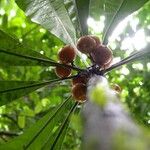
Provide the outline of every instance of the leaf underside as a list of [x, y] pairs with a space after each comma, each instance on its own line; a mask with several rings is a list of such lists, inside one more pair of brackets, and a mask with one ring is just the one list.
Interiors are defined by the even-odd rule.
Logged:
[[80, 23], [81, 33], [80, 33], [83, 37], [83, 35], [87, 35], [88, 33], [88, 28], [87, 21], [89, 14], [89, 6], [90, 0], [85, 0], [87, 1], [83, 0], [75, 0], [76, 7], [78, 15], [77, 13], [77, 15]]
[[110, 35], [111, 35], [118, 23], [122, 21], [123, 19], [137, 10], [142, 7], [145, 3], [149, 1], [149, 0], [114, 0], [91, 0], [90, 7], [90, 14], [93, 18], [98, 19], [99, 19], [100, 16], [104, 15], [105, 17], [105, 27], [103, 33], [103, 44], [107, 44], [108, 43], [108, 39]]
[[25, 11], [26, 15], [30, 17], [32, 20], [32, 21], [41, 25], [59, 38], [65, 43], [75, 43], [76, 37], [75, 29], [70, 19], [67, 11], [65, 7], [64, 2], [63, 0], [27, 0], [29, 1], [16, 0], [16, 2], [20, 8], [24, 11]]

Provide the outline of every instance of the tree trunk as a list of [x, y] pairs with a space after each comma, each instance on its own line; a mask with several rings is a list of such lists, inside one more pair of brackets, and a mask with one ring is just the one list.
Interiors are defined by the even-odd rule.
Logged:
[[[84, 129], [83, 142], [82, 146], [83, 150], [118, 150], [144, 150], [148, 149], [148, 148], [143, 137], [143, 135], [141, 131], [138, 126], [134, 122], [129, 115], [126, 110], [118, 99], [117, 95], [109, 88], [107, 80], [104, 77], [100, 76], [93, 76], [90, 80], [88, 84], [88, 90], [87, 95], [88, 99], [86, 103], [84, 105], [82, 110], [82, 114], [84, 123]], [[92, 91], [97, 90], [95, 89], [100, 89], [102, 90], [97, 97], [91, 97]], [[105, 100], [94, 100], [100, 97], [101, 98], [100, 94], [102, 94]]]

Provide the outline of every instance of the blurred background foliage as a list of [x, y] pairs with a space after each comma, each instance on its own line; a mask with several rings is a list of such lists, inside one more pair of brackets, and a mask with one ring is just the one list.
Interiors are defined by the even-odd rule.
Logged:
[[[8, 105], [0, 107], [0, 131], [8, 131], [17, 133], [21, 133], [25, 129], [38, 120], [42, 116], [43, 116], [50, 107], [52, 109], [60, 103], [70, 95], [70, 88], [71, 82], [62, 82], [53, 86], [48, 86], [19, 99]], [[118, 84], [122, 88], [121, 99], [128, 107], [135, 119], [141, 124], [149, 128], [150, 122], [150, 80], [149, 82], [150, 74], [150, 61], [146, 59], [142, 59], [131, 64], [126, 65], [107, 74], [110, 84]], [[18, 7], [13, 0], [0, 0], [0, 28], [17, 38], [22, 42], [32, 49], [40, 52], [50, 58], [57, 60], [57, 51], [63, 46], [63, 42], [47, 31], [40, 26], [31, 22]], [[149, 13], [150, 7], [150, 3], [147, 3], [141, 10], [126, 18], [124, 22], [118, 26], [112, 35], [109, 40], [109, 45], [113, 51], [114, 55], [114, 62], [116, 62], [132, 53], [134, 51], [142, 49], [150, 40], [150, 18]], [[10, 67], [0, 67], [0, 80], [22, 80], [26, 81], [55, 79], [56, 77], [53, 67]], [[77, 118], [73, 115], [71, 122], [63, 147], [66, 149], [78, 149], [80, 144], [80, 132]], [[97, 35], [101, 38], [103, 29], [105, 25], [104, 23], [105, 17], [101, 16], [97, 21], [91, 18], [87, 19], [91, 34]], [[5, 140], [9, 140], [9, 136], [4, 137], [0, 137], [0, 142], [4, 142]], [[77, 58], [76, 63], [79, 66], [83, 66], [81, 61]]]

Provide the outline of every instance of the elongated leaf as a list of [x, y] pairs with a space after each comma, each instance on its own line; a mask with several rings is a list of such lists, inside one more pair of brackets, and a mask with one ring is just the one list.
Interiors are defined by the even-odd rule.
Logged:
[[89, 6], [90, 0], [75, 0], [76, 5], [77, 9], [77, 13], [79, 14], [77, 14], [81, 28], [81, 35], [87, 35], [88, 33], [88, 28], [87, 21], [89, 14]]
[[26, 130], [24, 134], [14, 139], [8, 143], [0, 146], [0, 149], [4, 149], [19, 150], [17, 149], [22, 150], [26, 149], [33, 150], [41, 150], [42, 147], [45, 142], [49, 137], [50, 136], [52, 135], [54, 131], [54, 127], [55, 127], [63, 120], [65, 115], [71, 108], [73, 104], [72, 101], [71, 102], [69, 97], [65, 102], [54, 110], [53, 111], [49, 111], [47, 114], [31, 127], [30, 128]]
[[107, 72], [108, 72], [125, 64], [127, 64], [137, 60], [145, 58], [143, 59], [146, 59], [146, 57], [149, 61], [150, 57], [150, 45], [146, 45], [148, 46], [144, 49], [134, 53], [135, 54], [132, 54], [126, 58], [117, 63], [113, 65], [109, 68], [104, 71]]
[[55, 149], [61, 149], [61, 146], [65, 137], [70, 121], [70, 119], [69, 121], [70, 117], [76, 108], [76, 107], [78, 103], [75, 103], [72, 107], [70, 111], [68, 113], [60, 128], [57, 129], [53, 136], [49, 138], [47, 142], [42, 149], [44, 150]]
[[[54, 142], [56, 143], [55, 144], [52, 148], [51, 146], [51, 150], [56, 149], [61, 149], [63, 142], [65, 138], [66, 134], [68, 130], [67, 130], [69, 125], [69, 121], [66, 121], [63, 127], [62, 129], [61, 127], [61, 132], [60, 134], [60, 129], [58, 133], [59, 133], [58, 140], [57, 138]], [[55, 141], [56, 141], [57, 142], [55, 142]]]
[[56, 128], [58, 129], [53, 133], [53, 136], [52, 134], [44, 145], [44, 147], [42, 147], [42, 150], [48, 150], [52, 149], [52, 145], [53, 145], [55, 141], [55, 137], [57, 137], [59, 133], [60, 129], [62, 131], [60, 135], [59, 140], [60, 141], [58, 145], [60, 146], [59, 149], [61, 149], [61, 146], [65, 137], [69, 124], [69, 121], [67, 121], [66, 124], [65, 124], [63, 129], [60, 127]]
[[47, 29], [52, 33], [62, 40], [63, 42], [71, 45], [75, 50], [77, 54], [80, 58], [82, 58], [83, 63], [87, 66], [89, 66], [85, 59], [84, 59], [82, 55], [77, 49], [75, 45], [76, 41], [76, 32], [72, 22], [70, 19], [63, 0], [27, 0], [29, 1], [16, 0], [16, 1], [18, 5], [26, 14], [28, 16], [32, 19], [32, 21], [37, 23], [41, 25], [46, 29]]
[[62, 144], [65, 137], [66, 133], [69, 123], [69, 119], [71, 115], [74, 111], [75, 110], [78, 103], [77, 102], [73, 105], [75, 106], [72, 106], [72, 107], [66, 118], [63, 123], [56, 136], [55, 136], [53, 144], [51, 146], [51, 150], [56, 149], [61, 149]]
[[54, 79], [55, 80], [44, 81], [46, 82], [38, 81], [0, 81], [0, 106], [3, 105], [4, 105], [11, 102], [16, 99], [26, 95], [38, 89], [47, 85], [48, 85], [60, 82], [61, 81], [74, 78], [75, 77], [77, 76], [70, 76], [70, 77]]
[[24, 46], [23, 44], [19, 43], [19, 41], [13, 38], [9, 35], [3, 31], [1, 29], [0, 32], [0, 66], [8, 66], [27, 66], [44, 65], [49, 65], [51, 64], [51, 60], [45, 56]]
[[[52, 66], [62, 66], [62, 64], [58, 63], [53, 60], [46, 57], [47, 56], [41, 55], [41, 54], [26, 47], [22, 44], [18, 42], [19, 41], [15, 39], [10, 36], [1, 30], [0, 31], [0, 66], [33, 66], [37, 65]], [[81, 69], [77, 68], [78, 67], [63, 64], [64, 67], [66, 67], [74, 69], [74, 70], [81, 71]]]
[[76, 36], [79, 37], [80, 37], [81, 29], [77, 15], [77, 11], [76, 7], [75, 2], [74, 0], [65, 0], [64, 3], [66, 9], [70, 18], [70, 19], [72, 22], [74, 26], [76, 32]]
[[145, 3], [149, 1], [149, 0], [115, 0], [91, 0], [90, 7], [91, 16], [95, 18], [97, 17], [97, 13], [99, 15], [104, 15], [106, 17], [105, 22], [105, 26], [103, 39], [103, 43], [106, 44], [107, 44], [108, 40], [108, 38], [112, 33], [117, 24], [123, 19], [135, 11], [142, 7]]
[[29, 1], [16, 0], [17, 3], [20, 8], [25, 12], [27, 16], [31, 17], [32, 21], [37, 23], [41, 25], [45, 28], [47, 29], [66, 43], [74, 43], [75, 41], [75, 30], [73, 25], [70, 19], [64, 4], [64, 1], [62, 0], [27, 0]]
[[0, 106], [3, 105], [4, 105], [11, 102], [16, 99], [26, 95], [30, 93], [31, 92], [35, 91], [35, 90], [44, 86], [47, 85], [47, 82], [42, 82], [44, 83], [33, 81], [0, 81]]

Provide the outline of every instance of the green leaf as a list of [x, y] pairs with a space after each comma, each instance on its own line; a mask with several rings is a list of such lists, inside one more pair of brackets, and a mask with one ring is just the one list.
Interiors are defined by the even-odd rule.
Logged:
[[144, 59], [142, 58], [147, 59], [149, 60], [150, 58], [150, 44], [148, 45], [147, 45], [145, 49], [139, 51], [134, 53], [127, 57], [123, 59], [119, 62], [113, 65], [109, 68], [104, 71], [107, 72], [108, 72], [125, 64], [132, 63], [130, 62], [136, 61], [140, 59]]
[[77, 15], [77, 11], [76, 7], [75, 2], [74, 0], [68, 0], [64, 1], [64, 4], [70, 18], [74, 26], [76, 32], [76, 36], [79, 37], [80, 37], [81, 30], [79, 22]]
[[126, 17], [131, 14], [135, 11], [142, 7], [145, 3], [149, 1], [149, 0], [115, 0], [91, 0], [90, 7], [90, 13], [92, 17], [97, 18], [97, 14], [102, 15], [104, 15], [106, 17], [105, 22], [105, 26], [103, 38], [103, 43], [106, 44], [108, 43], [108, 39], [109, 37], [112, 33], [114, 29], [120, 21], [124, 19]]
[[49, 138], [47, 142], [42, 149], [46, 150], [53, 149], [61, 149], [62, 144], [66, 134], [70, 121], [70, 117], [75, 110], [78, 103], [75, 103], [72, 107], [70, 111], [68, 113], [61, 126], [60, 125], [60, 129], [58, 126], [58, 128], [55, 132], [53, 136]]
[[30, 81], [0, 81], [0, 106], [3, 105], [4, 105], [11, 102], [16, 99], [26, 95], [40, 88], [53, 82], [53, 81], [46, 82]]
[[0, 66], [28, 66], [45, 65], [49, 65], [54, 62], [53, 61], [45, 56], [24, 46], [23, 44], [19, 43], [19, 41], [13, 38], [9, 35], [3, 31], [1, 29], [0, 31]]
[[81, 28], [81, 35], [87, 35], [88, 33], [88, 28], [87, 21], [89, 14], [89, 6], [90, 0], [85, 0], [87, 1], [83, 0], [75, 0], [76, 5], [77, 9], [77, 14]]
[[8, 26], [8, 15], [6, 14], [4, 14], [2, 20], [2, 28], [7, 28]]
[[24, 128], [25, 126], [25, 118], [26, 120], [25, 116], [21, 115], [19, 115], [18, 118], [18, 125], [20, 128]]
[[65, 67], [75, 69], [73, 70], [81, 71], [81, 69], [77, 68], [77, 67], [64, 64], [62, 64], [58, 63], [51, 59], [46, 57], [47, 56], [41, 55], [41, 54], [26, 47], [17, 40], [13, 38], [9, 35], [4, 32], [5, 31], [0, 30], [0, 66], [35, 66], [39, 65], [48, 66], [63, 66]]
[[56, 138], [54, 142], [56, 142], [51, 146], [51, 150], [56, 149], [60, 149], [61, 150], [62, 145], [65, 138], [66, 134], [68, 130], [67, 131], [70, 122], [67, 120], [64, 125], [63, 128], [62, 128], [59, 130], [58, 131]]
[[14, 139], [6, 144], [1, 145], [0, 148], [1, 149], [21, 150], [26, 149], [32, 150], [36, 149], [37, 150], [41, 150], [41, 149], [49, 137], [54, 133], [55, 129], [58, 125], [64, 118], [66, 113], [71, 109], [73, 104], [69, 97], [67, 100], [62, 103], [64, 104], [62, 104], [58, 107], [52, 111], [48, 111], [48, 113], [36, 123], [31, 127], [24, 132], [24, 134]]
[[34, 91], [47, 85], [54, 84], [52, 83], [57, 83], [64, 80], [71, 79], [76, 76], [70, 76], [70, 77], [54, 79], [55, 80], [44, 81], [46, 82], [38, 81], [0, 81], [0, 106], [3, 105], [4, 105], [11, 102], [16, 99], [26, 95]]
[[70, 19], [67, 11], [65, 7], [64, 2], [63, 0], [37, 0], [27, 0], [29, 1], [16, 0], [16, 2], [20, 8], [24, 11], [25, 11], [26, 15], [30, 17], [32, 20], [32, 21], [37, 23], [41, 25], [46, 29], [47, 29], [52, 33], [61, 39], [63, 42], [68, 43], [75, 43], [76, 37], [76, 35], [74, 27]]

